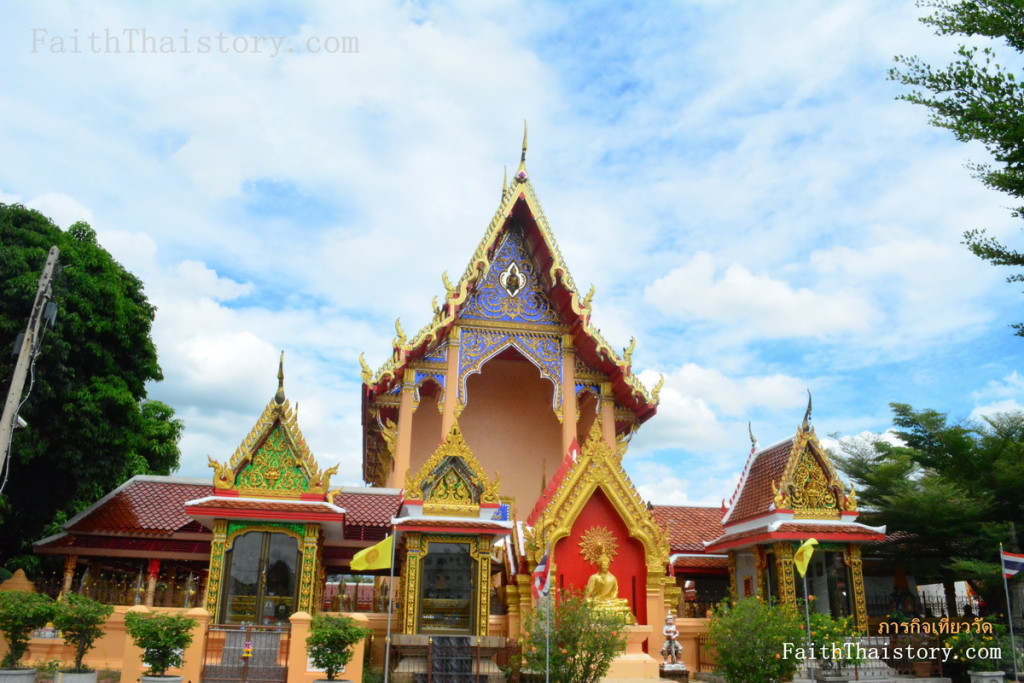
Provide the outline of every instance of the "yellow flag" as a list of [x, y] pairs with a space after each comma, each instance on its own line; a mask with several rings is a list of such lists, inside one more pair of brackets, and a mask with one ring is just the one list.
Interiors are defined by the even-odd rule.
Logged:
[[814, 551], [814, 546], [819, 543], [816, 539], [811, 538], [804, 542], [794, 554], [793, 561], [795, 567], [802, 578], [805, 575]]
[[372, 546], [364, 549], [355, 554], [351, 561], [351, 569], [354, 571], [360, 571], [378, 569], [388, 569], [391, 565], [391, 559], [394, 534], [387, 537], [383, 540]]

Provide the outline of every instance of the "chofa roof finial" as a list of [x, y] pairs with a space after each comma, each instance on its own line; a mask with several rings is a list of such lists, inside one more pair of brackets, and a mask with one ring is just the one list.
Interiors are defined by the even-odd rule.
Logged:
[[749, 437], [751, 444], [751, 454], [757, 450], [757, 441], [752, 431], [752, 423], [748, 421], [748, 431]]
[[810, 423], [812, 411], [812, 398], [810, 390], [807, 390], [808, 396], [808, 403], [804, 418], [803, 419], [802, 428], [805, 432], [810, 430]]
[[284, 352], [282, 349], [280, 356], [278, 376], [278, 389], [275, 395], [274, 399], [277, 404], [281, 405], [285, 402], [284, 381], [284, 373], [283, 368]]
[[528, 175], [526, 170], [525, 163], [527, 148], [527, 123], [524, 118], [524, 131], [521, 158], [521, 162], [514, 177], [515, 182], [523, 182], [527, 180]]

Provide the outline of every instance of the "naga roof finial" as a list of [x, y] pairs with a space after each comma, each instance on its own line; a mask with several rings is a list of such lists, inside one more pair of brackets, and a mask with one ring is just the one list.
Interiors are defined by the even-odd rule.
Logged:
[[278, 388], [274, 398], [276, 404], [281, 405], [285, 402], [284, 381], [283, 360], [284, 362], [284, 351], [282, 350], [280, 355], [278, 376]]
[[514, 178], [515, 182], [523, 182], [527, 180], [528, 176], [525, 165], [526, 154], [527, 150], [527, 123], [524, 119], [524, 132], [521, 156], [521, 162]]
[[807, 390], [808, 396], [808, 403], [807, 407], [801, 428], [805, 432], [810, 430], [810, 423], [812, 411], [812, 398], [810, 390]]
[[504, 166], [503, 176], [502, 195], [503, 199], [507, 192], [508, 181], [507, 178], [507, 166]]
[[748, 420], [748, 432], [751, 444], [751, 453], [755, 452], [757, 448], [757, 441], [752, 431], [752, 424]]

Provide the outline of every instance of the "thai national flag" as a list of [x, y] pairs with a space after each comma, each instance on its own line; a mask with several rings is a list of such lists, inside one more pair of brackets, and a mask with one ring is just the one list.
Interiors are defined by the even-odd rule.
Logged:
[[1001, 554], [1001, 558], [1004, 576], [1007, 578], [1011, 578], [1019, 572], [1024, 570], [1024, 555], [1011, 553], [1003, 551]]
[[531, 592], [534, 600], [539, 600], [543, 597], [546, 598], [549, 594], [550, 587], [549, 564], [549, 548], [543, 556], [532, 575]]

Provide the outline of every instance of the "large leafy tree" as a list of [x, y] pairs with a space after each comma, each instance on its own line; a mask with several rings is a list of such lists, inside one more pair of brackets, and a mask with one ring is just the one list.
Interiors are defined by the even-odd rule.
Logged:
[[0, 204], [0, 343], [5, 351], [0, 356], [0, 388], [5, 396], [16, 359], [9, 354], [17, 335], [25, 330], [40, 275], [50, 247], [59, 246], [61, 270], [54, 283], [54, 300], [60, 306], [55, 326], [44, 333], [41, 350], [33, 366], [26, 402], [19, 413], [29, 426], [16, 430], [0, 497], [0, 566], [32, 566], [31, 542], [58, 530], [60, 524], [130, 477], [139, 474], [167, 474], [178, 468], [178, 443], [182, 426], [169, 406], [147, 399], [146, 383], [163, 379], [150, 333], [155, 310], [144, 295], [142, 283], [122, 267], [97, 242], [95, 231], [82, 221], [63, 231], [42, 214], [21, 206]]
[[[1005, 43], [1017, 54], [1003, 53], [1002, 64], [992, 45], [961, 45], [953, 62], [942, 68], [935, 68], [916, 57], [898, 56], [889, 77], [914, 89], [900, 98], [929, 108], [931, 124], [951, 130], [959, 141], [980, 141], [991, 154], [994, 163], [974, 163], [971, 167], [976, 177], [987, 186], [1010, 195], [1015, 201], [1024, 200], [1024, 90], [1009, 62], [1020, 68], [1024, 51], [1024, 2], [1020, 0], [937, 0], [920, 3], [936, 10], [920, 21], [935, 28], [937, 34], [979, 37]], [[1024, 253], [1004, 245], [981, 229], [965, 231], [965, 244], [978, 256], [996, 265], [1016, 267], [1024, 266]], [[1024, 282], [1024, 272], [1017, 272], [1008, 277], [1009, 282]], [[1024, 204], [1012, 208], [1014, 217], [1024, 218]], [[1024, 336], [1024, 323], [1014, 325], [1018, 335]]]
[[893, 538], [880, 550], [911, 569], [920, 579], [948, 581], [968, 579], [985, 598], [998, 601], [1001, 588], [997, 548], [1001, 541], [1009, 551], [1020, 549], [1018, 535], [1024, 528], [1024, 498], [1020, 493], [1020, 482], [1024, 481], [1024, 412], [998, 414], [977, 424], [950, 424], [945, 414], [932, 410], [917, 410], [906, 404], [892, 404], [897, 443], [881, 440], [870, 443], [852, 441], [844, 444], [845, 455], [836, 458], [838, 465], [856, 484], [866, 523], [885, 524]]

